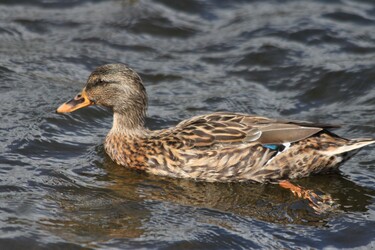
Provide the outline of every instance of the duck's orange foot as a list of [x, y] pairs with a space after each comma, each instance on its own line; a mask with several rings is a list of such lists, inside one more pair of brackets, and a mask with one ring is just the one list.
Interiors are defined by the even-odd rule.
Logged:
[[312, 190], [305, 189], [299, 186], [295, 185], [290, 182], [286, 180], [284, 180], [279, 182], [279, 185], [283, 188], [289, 189], [294, 195], [298, 197], [303, 199], [307, 199], [309, 202], [309, 206], [314, 209], [317, 213], [322, 213], [330, 211], [336, 208], [336, 206], [331, 196], [326, 194], [318, 194], [316, 193]]

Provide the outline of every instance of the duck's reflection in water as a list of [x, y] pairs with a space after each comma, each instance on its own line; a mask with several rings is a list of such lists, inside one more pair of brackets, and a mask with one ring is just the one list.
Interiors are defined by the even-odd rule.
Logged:
[[295, 183], [314, 190], [319, 190], [332, 196], [337, 206], [334, 211], [322, 214], [316, 214], [306, 201], [296, 198], [288, 191], [272, 184], [244, 183], [212, 183], [196, 182], [189, 180], [166, 178], [148, 175], [123, 168], [114, 163], [106, 156], [102, 166], [106, 174], [97, 178], [98, 183], [105, 183], [109, 184], [102, 187], [72, 187], [56, 195], [49, 196], [60, 206], [60, 218], [46, 219], [41, 221], [44, 227], [64, 238], [74, 238], [74, 241], [85, 242], [102, 242], [117, 238], [138, 238], [147, 233], [155, 231], [155, 222], [162, 224], [169, 218], [152, 218], [161, 215], [160, 209], [167, 208], [169, 217], [171, 206], [177, 208], [171, 220], [178, 224], [178, 220], [192, 216], [199, 210], [205, 209], [204, 213], [221, 214], [227, 214], [218, 220], [208, 220], [213, 216], [208, 216], [206, 223], [211, 223], [225, 227], [231, 224], [230, 217], [241, 217], [266, 222], [281, 224], [299, 224], [313, 226], [324, 226], [331, 218], [347, 212], [364, 212], [375, 194], [374, 190], [362, 187], [346, 179], [341, 174], [321, 175], [295, 181]]

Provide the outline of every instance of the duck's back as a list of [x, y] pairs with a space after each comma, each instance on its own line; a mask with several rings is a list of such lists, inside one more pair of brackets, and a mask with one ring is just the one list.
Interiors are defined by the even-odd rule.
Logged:
[[337, 126], [322, 124], [315, 124], [303, 121], [281, 120], [270, 119], [264, 117], [233, 113], [214, 113], [207, 115], [197, 116], [181, 122], [175, 127], [163, 130], [151, 132], [144, 136], [115, 138], [115, 134], [107, 136], [106, 149], [109, 154], [118, 164], [144, 170], [153, 174], [182, 178], [190, 178], [203, 181], [219, 181], [223, 182], [251, 180], [261, 182], [302, 177], [317, 173], [334, 170], [360, 148], [374, 142], [374, 140], [347, 140], [329, 132], [326, 130]]

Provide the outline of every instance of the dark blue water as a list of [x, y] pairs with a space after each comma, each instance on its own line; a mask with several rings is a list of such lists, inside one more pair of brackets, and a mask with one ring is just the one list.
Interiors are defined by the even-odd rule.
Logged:
[[305, 187], [331, 194], [338, 206], [337, 210], [318, 215], [303, 201], [275, 185], [201, 183], [157, 177], [127, 170], [115, 165], [104, 152], [102, 142], [113, 121], [107, 110], [95, 107], [82, 110], [70, 115], [59, 115], [54, 112], [58, 105], [75, 95], [83, 86], [90, 72], [99, 65], [117, 62], [126, 63], [141, 74], [149, 95], [148, 127], [154, 129], [164, 128], [194, 115], [215, 111], [236, 111], [276, 117], [343, 124], [337, 133], [348, 138], [375, 137], [375, 2], [371, 0], [313, 1], [248, 1], [198, 0], [184, 1], [162, 0], [154, 1], [138, 0], [87, 1], [69, 0], [0, 0], [0, 249], [56, 249], [103, 248], [134, 249], [138, 248], [165, 249], [334, 248], [375, 248], [375, 146], [368, 147], [340, 168], [342, 173], [305, 178], [294, 182]]

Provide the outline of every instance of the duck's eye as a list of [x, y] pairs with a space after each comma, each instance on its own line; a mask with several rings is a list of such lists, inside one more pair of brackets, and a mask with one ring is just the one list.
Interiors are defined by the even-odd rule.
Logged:
[[98, 85], [102, 85], [110, 83], [109, 82], [102, 79], [98, 79], [96, 83]]
[[109, 84], [109, 82], [105, 80], [101, 79], [94, 79], [96, 80], [92, 82], [91, 85], [92, 87], [97, 86], [103, 86], [107, 84]]

